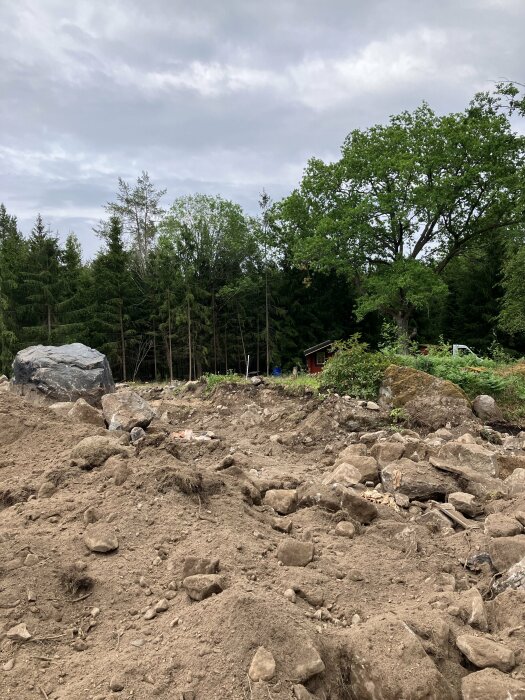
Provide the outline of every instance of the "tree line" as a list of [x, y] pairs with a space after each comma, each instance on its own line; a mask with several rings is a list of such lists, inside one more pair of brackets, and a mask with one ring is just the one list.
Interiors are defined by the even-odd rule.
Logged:
[[351, 132], [343, 143], [340, 160], [330, 163], [311, 158], [296, 190], [275, 204], [263, 191], [257, 216], [250, 216], [231, 200], [200, 194], [177, 198], [167, 210], [162, 205], [167, 191], [157, 188], [145, 171], [133, 184], [120, 179], [114, 201], [105, 205], [106, 217], [95, 230], [102, 244], [94, 259], [85, 263], [78, 239], [71, 233], [63, 245], [38, 214], [29, 237], [22, 236], [15, 216], [0, 204], [0, 372], [9, 373], [14, 354], [25, 345], [83, 342], [107, 354], [116, 376], [124, 380], [196, 378], [205, 373], [245, 372], [250, 356], [250, 370], [266, 373], [276, 367], [304, 366], [303, 348], [325, 340], [343, 338], [358, 332], [373, 345], [396, 344], [404, 352], [414, 342], [425, 344], [444, 339], [468, 344], [483, 353], [502, 345], [511, 353], [522, 354], [525, 348], [525, 138], [514, 131], [510, 118], [525, 115], [524, 102], [516, 85], [504, 84], [494, 93], [478, 94], [463, 112], [437, 116], [428, 105], [391, 117], [389, 123]]

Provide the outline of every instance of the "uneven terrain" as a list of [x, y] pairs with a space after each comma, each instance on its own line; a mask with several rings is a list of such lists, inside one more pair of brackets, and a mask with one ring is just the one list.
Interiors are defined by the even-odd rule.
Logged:
[[[6, 391], [0, 394], [0, 695], [1, 699], [106, 700], [113, 698], [196, 700], [259, 698], [410, 700], [459, 698], [489, 700], [525, 698], [525, 589], [505, 583], [508, 568], [525, 557], [525, 436], [495, 431], [473, 420], [429, 433], [391, 426], [388, 411], [343, 397], [317, 398], [305, 391], [294, 397], [281, 388], [222, 384], [209, 394], [202, 384], [177, 389], [158, 387], [140, 389], [158, 416], [132, 444], [128, 433], [70, 418], [62, 409], [35, 405]], [[448, 517], [442, 506], [449, 500], [458, 508]]]

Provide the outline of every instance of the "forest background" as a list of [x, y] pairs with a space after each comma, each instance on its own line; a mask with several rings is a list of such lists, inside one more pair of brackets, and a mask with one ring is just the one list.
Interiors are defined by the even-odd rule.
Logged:
[[125, 380], [195, 379], [206, 373], [244, 372], [249, 354], [251, 370], [267, 374], [275, 367], [304, 367], [304, 348], [322, 341], [347, 338], [357, 333], [373, 348], [389, 348], [405, 354], [422, 345], [450, 342], [465, 343], [481, 354], [497, 358], [522, 356], [525, 350], [525, 138], [515, 129], [516, 119], [525, 116], [525, 101], [517, 84], [499, 84], [494, 93], [478, 94], [462, 112], [438, 115], [427, 105], [391, 117], [389, 123], [351, 132], [342, 144], [340, 160], [330, 163], [311, 158], [295, 191], [277, 203], [262, 191], [258, 217], [248, 216], [237, 203], [203, 194], [181, 197], [167, 206], [167, 194], [144, 171], [133, 184], [120, 179], [114, 201], [105, 204], [106, 217], [95, 231], [102, 243], [94, 260], [84, 261], [77, 237], [71, 232], [63, 245], [38, 213], [28, 238], [20, 232], [15, 214], [0, 205], [0, 371], [9, 374], [14, 354], [25, 345], [82, 342], [107, 354], [116, 377]]

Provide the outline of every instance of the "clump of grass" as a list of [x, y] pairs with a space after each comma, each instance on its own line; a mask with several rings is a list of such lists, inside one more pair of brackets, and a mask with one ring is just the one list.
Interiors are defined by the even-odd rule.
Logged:
[[0, 488], [0, 508], [6, 508], [14, 505], [18, 503], [22, 503], [27, 501], [29, 497], [36, 494], [36, 489], [30, 486], [23, 486], [16, 488]]
[[204, 486], [202, 473], [198, 471], [182, 470], [171, 468], [162, 468], [156, 473], [157, 489], [159, 492], [164, 494], [175, 488], [187, 495], [200, 494], [205, 490]]
[[73, 563], [64, 567], [59, 574], [59, 579], [62, 586], [68, 594], [75, 595], [91, 591], [94, 586], [94, 579], [85, 573], [85, 570], [77, 564]]
[[216, 387], [222, 384], [242, 384], [247, 382], [244, 376], [236, 373], [218, 374], [209, 373], [203, 375], [203, 379], [206, 384], [206, 389], [207, 393], [211, 393]]

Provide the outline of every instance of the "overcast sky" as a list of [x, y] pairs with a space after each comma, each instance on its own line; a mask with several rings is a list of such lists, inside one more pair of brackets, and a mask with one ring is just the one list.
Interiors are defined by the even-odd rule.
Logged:
[[62, 239], [72, 230], [80, 237], [86, 257], [92, 256], [100, 243], [90, 229], [103, 215], [102, 205], [114, 197], [119, 176], [132, 182], [145, 169], [158, 187], [167, 187], [166, 206], [177, 196], [197, 192], [224, 195], [255, 213], [259, 191], [264, 187], [275, 200], [295, 187], [309, 156], [336, 159], [344, 137], [352, 129], [387, 120], [390, 114], [413, 108], [425, 99], [439, 112], [462, 109], [477, 90], [489, 88], [501, 76], [525, 82], [524, 48], [525, 6], [524, 0], [264, 0], [39, 0], [0, 0], [0, 200], [17, 216], [22, 230], [28, 234], [38, 211]]

